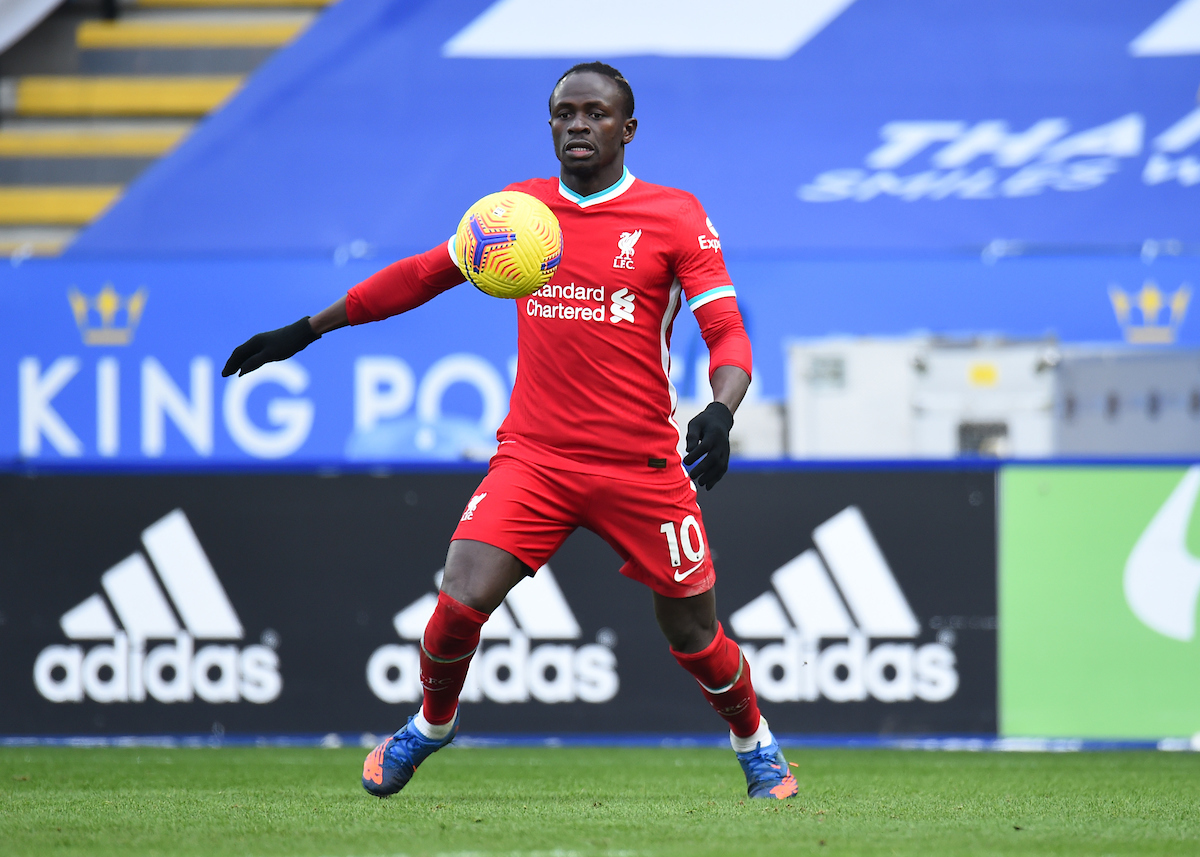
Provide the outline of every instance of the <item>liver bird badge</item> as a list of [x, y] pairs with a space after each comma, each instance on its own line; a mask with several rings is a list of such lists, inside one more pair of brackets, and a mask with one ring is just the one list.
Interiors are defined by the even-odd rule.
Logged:
[[622, 232], [618, 242], [621, 257], [627, 259], [632, 258], [635, 251], [635, 246], [642, 234], [642, 230], [639, 229], [631, 233], [629, 232]]

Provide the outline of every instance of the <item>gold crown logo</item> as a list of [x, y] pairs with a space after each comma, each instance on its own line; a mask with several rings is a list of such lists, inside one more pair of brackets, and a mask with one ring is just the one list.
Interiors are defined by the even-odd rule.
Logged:
[[91, 346], [114, 345], [127, 345], [131, 343], [145, 306], [147, 295], [144, 286], [126, 298], [121, 296], [110, 283], [106, 283], [94, 298], [89, 298], [74, 287], [68, 288], [68, 297], [76, 323], [85, 344]]
[[[1132, 344], [1171, 344], [1175, 342], [1190, 303], [1191, 287], [1185, 283], [1172, 293], [1164, 293], [1154, 281], [1147, 280], [1139, 291], [1131, 295], [1115, 284], [1109, 286], [1109, 295], [1118, 323], [1121, 327], [1126, 341]], [[1167, 319], [1162, 319], [1163, 309], [1168, 309]]]

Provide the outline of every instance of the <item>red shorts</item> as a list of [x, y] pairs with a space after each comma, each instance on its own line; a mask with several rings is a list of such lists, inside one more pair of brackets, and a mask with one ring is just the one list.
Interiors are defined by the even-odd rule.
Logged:
[[453, 538], [481, 541], [507, 551], [534, 570], [541, 568], [576, 528], [582, 526], [601, 536], [625, 561], [619, 572], [669, 598], [696, 596], [714, 587], [715, 574], [695, 488], [681, 469], [677, 478], [665, 472], [661, 482], [624, 481], [611, 476], [553, 469], [498, 454], [463, 513]]

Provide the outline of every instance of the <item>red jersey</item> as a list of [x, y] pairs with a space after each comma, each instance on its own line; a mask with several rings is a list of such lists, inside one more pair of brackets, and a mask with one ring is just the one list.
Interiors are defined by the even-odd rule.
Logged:
[[[616, 186], [583, 198], [555, 179], [533, 179], [508, 186], [538, 198], [556, 214], [564, 235], [563, 259], [552, 281], [532, 295], [515, 301], [518, 315], [518, 369], [507, 416], [497, 434], [502, 452], [558, 469], [593, 472], [600, 468], [618, 478], [657, 480], [665, 469], [679, 473], [678, 428], [673, 418], [677, 395], [669, 379], [671, 326], [684, 298], [693, 309], [710, 350], [710, 370], [730, 364], [751, 372], [751, 355], [717, 233], [697, 199], [687, 192], [639, 181], [626, 170]], [[442, 245], [427, 253], [398, 262], [349, 290], [346, 307], [352, 324], [380, 319], [409, 309], [465, 280], [454, 261], [452, 246]]]

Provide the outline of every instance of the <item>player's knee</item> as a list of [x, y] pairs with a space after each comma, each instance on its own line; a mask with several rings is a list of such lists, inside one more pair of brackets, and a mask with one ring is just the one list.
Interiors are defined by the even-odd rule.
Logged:
[[689, 654], [700, 652], [711, 645], [716, 635], [716, 628], [700, 625], [696, 625], [684, 628], [662, 629], [672, 650], [680, 653]]
[[677, 652], [690, 654], [702, 651], [712, 643], [716, 636], [718, 626], [715, 615], [710, 617], [700, 613], [684, 611], [665, 614], [659, 613], [659, 625], [671, 648]]
[[490, 614], [501, 604], [511, 588], [530, 572], [527, 566], [509, 553], [486, 543], [464, 540], [456, 540], [451, 543], [440, 589], [452, 598], [473, 609]]
[[714, 592], [710, 590], [695, 596], [684, 598], [668, 598], [658, 593], [654, 594], [655, 615], [661, 630], [674, 651], [687, 654], [701, 651], [711, 644], [716, 636], [718, 628]]

